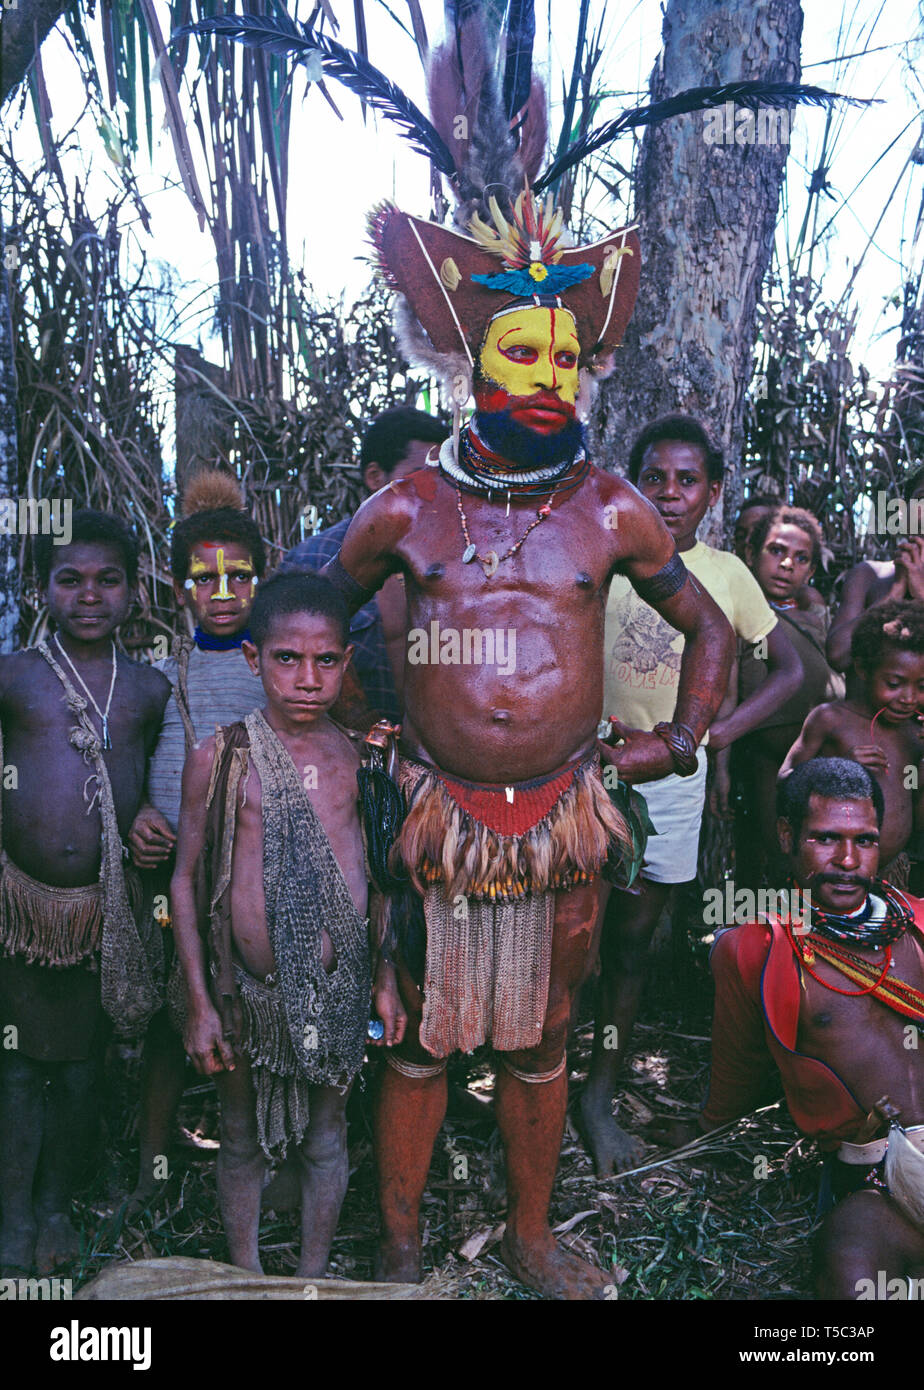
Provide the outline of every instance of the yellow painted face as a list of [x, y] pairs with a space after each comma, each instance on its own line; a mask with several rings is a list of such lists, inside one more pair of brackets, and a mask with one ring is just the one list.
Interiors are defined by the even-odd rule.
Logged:
[[239, 591], [248, 601], [252, 600], [254, 587], [257, 581], [252, 563], [246, 559], [226, 559], [226, 549], [220, 546], [214, 547], [206, 543], [208, 550], [215, 549], [215, 564], [213, 569], [195, 554], [190, 557], [190, 578], [185, 581], [185, 588], [192, 590], [200, 583], [204, 585], [218, 577], [218, 588], [211, 595], [211, 600], [230, 600], [235, 598], [228, 585], [229, 578], [239, 581]]
[[552, 393], [569, 406], [574, 406], [579, 388], [578, 359], [580, 350], [574, 317], [568, 310], [527, 305], [523, 308], [505, 312], [492, 320], [480, 356], [480, 367], [484, 376], [497, 383], [511, 396], [523, 399], [541, 392]]

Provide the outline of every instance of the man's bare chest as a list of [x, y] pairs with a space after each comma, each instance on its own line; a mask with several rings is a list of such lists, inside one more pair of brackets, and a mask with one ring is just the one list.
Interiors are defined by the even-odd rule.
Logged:
[[[908, 1018], [879, 1000], [863, 981], [854, 979], [815, 953], [809, 969], [803, 966], [803, 990], [799, 1021], [799, 1045], [811, 1050], [815, 1044], [825, 1051], [836, 1046], [837, 1059], [826, 1058], [833, 1066], [881, 1046], [903, 1048]], [[917, 937], [908, 934], [893, 945], [891, 952], [851, 950], [849, 943], [838, 943], [838, 948], [860, 959], [872, 972], [868, 983], [900, 981], [919, 990], [924, 989], [924, 946]]]
[[541, 498], [534, 507], [513, 503], [508, 511], [502, 499], [491, 505], [483, 499], [464, 497], [461, 516], [455, 501], [447, 507], [445, 497], [417, 514], [397, 550], [412, 588], [417, 594], [445, 600], [458, 596], [476, 600], [504, 590], [580, 600], [603, 592], [618, 556], [618, 547], [586, 506], [573, 502], [540, 516]]

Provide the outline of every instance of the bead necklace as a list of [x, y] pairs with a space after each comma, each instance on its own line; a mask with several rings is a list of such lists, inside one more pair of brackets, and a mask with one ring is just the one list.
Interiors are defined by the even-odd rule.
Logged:
[[876, 947], [890, 946], [903, 936], [914, 920], [913, 911], [902, 893], [892, 885], [879, 880], [872, 880], [875, 892], [869, 893], [861, 909], [852, 914], [840, 914], [827, 911], [813, 904], [811, 910], [811, 928], [837, 942], [850, 945]]
[[491, 467], [484, 452], [484, 446], [478, 443], [477, 450], [473, 455], [466, 447], [467, 435], [464, 431], [459, 445], [463, 460], [456, 461], [451, 437], [444, 442], [439, 455], [439, 470], [458, 488], [485, 494], [490, 498], [494, 492], [507, 493], [508, 511], [511, 498], [525, 498], [542, 495], [553, 485], [568, 479], [568, 485], [561, 491], [571, 491], [583, 480], [590, 468], [583, 450], [579, 450], [573, 459], [545, 468], [507, 473]]
[[856, 991], [843, 989], [832, 984], [818, 975], [808, 962], [807, 942], [801, 941], [797, 944], [791, 924], [787, 921], [784, 926], [793, 949], [802, 965], [812, 977], [830, 991], [849, 997], [861, 997], [872, 993], [881, 986], [887, 977], [892, 964], [892, 945], [885, 946], [885, 957], [882, 970], [878, 978], [865, 988]]

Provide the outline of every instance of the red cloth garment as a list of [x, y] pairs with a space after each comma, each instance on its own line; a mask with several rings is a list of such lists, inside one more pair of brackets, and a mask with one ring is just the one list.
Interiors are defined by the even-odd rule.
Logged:
[[475, 819], [499, 834], [521, 836], [544, 820], [575, 779], [579, 764], [558, 775], [517, 784], [509, 788], [497, 786], [486, 786], [451, 778], [442, 772], [438, 773], [439, 779], [454, 801]]
[[[724, 931], [712, 949], [711, 964], [716, 990], [709, 1097], [702, 1118], [711, 1129], [737, 1118], [765, 1102], [775, 1063], [780, 1075], [788, 1108], [797, 1127], [828, 1151], [854, 1136], [867, 1114], [848, 1087], [827, 1064], [796, 1051], [801, 989], [799, 966], [780, 920], [752, 922]], [[915, 930], [924, 945], [924, 900], [905, 895], [915, 914]]]

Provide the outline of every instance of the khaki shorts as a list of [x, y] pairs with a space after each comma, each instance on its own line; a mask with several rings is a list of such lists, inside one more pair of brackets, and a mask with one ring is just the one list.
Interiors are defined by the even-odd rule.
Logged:
[[686, 883], [696, 878], [700, 830], [705, 802], [707, 759], [705, 748], [699, 747], [697, 755], [698, 771], [689, 777], [681, 777], [675, 774], [654, 781], [639, 783], [637, 788], [645, 798], [650, 818], [657, 834], [648, 838], [641, 875], [652, 882], [671, 884]]

